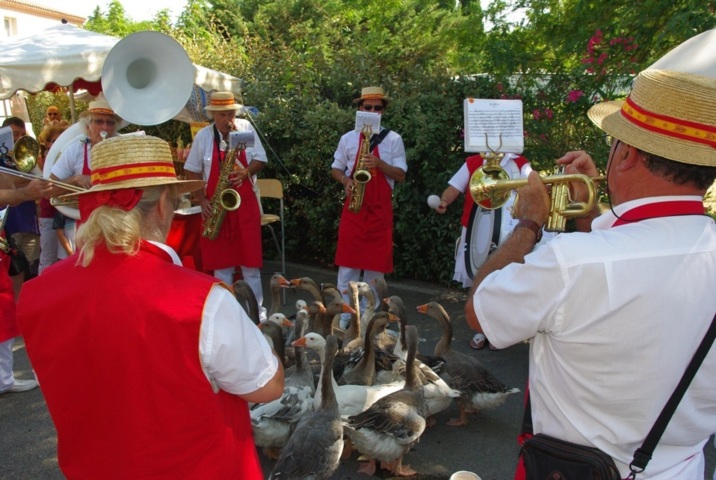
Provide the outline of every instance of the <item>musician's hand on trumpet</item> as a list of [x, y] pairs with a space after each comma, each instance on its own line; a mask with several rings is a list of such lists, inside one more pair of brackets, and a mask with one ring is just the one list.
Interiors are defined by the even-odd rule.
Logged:
[[533, 222], [540, 226], [545, 224], [550, 213], [551, 203], [548, 187], [542, 180], [537, 171], [532, 171], [528, 177], [528, 184], [518, 189], [519, 202], [514, 202], [512, 216], [519, 220], [528, 220]]
[[[564, 174], [582, 174], [592, 178], [598, 177], [600, 174], [591, 156], [586, 151], [570, 151], [556, 161], [557, 165], [564, 165]], [[585, 201], [588, 196], [588, 188], [584, 183], [570, 183], [570, 189], [573, 201]]]
[[[570, 151], [556, 161], [557, 164], [564, 166], [565, 174], [584, 174], [591, 178], [598, 178], [600, 174], [591, 156], [586, 151]], [[586, 232], [591, 231], [591, 221], [599, 215], [599, 210], [596, 202], [590, 214], [586, 216], [575, 218], [575, 225], [578, 231]], [[570, 184], [570, 192], [571, 198], [575, 201], [583, 202], [589, 197], [588, 185], [578, 182], [574, 182]]]

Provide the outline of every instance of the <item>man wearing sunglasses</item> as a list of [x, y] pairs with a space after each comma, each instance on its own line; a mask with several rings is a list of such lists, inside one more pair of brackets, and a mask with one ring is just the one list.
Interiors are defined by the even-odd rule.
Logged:
[[[341, 137], [332, 165], [332, 177], [342, 185], [346, 196], [339, 226], [335, 263], [339, 266], [337, 286], [341, 292], [347, 291], [350, 281], [358, 281], [363, 270], [363, 281], [370, 284], [374, 279], [382, 277], [393, 270], [392, 243], [393, 220], [392, 191], [396, 182], [404, 182], [407, 169], [405, 149], [401, 136], [381, 125], [380, 132], [373, 132], [373, 139], [364, 139], [361, 132], [352, 130]], [[362, 206], [358, 212], [349, 211], [350, 199], [354, 184], [353, 176], [363, 140], [371, 141], [369, 151], [362, 158], [365, 167], [371, 174], [371, 178], [365, 185]], [[359, 111], [375, 112], [382, 115], [389, 101], [381, 87], [367, 87], [362, 89], [361, 97], [355, 100]], [[341, 327], [346, 329], [349, 315], [341, 319]]]
[[106, 101], [98, 100], [90, 102], [88, 110], [81, 114], [80, 119], [84, 135], [79, 141], [73, 142], [63, 151], [51, 169], [51, 178], [85, 188], [90, 188], [90, 152], [92, 147], [104, 139], [112, 137], [117, 135], [116, 131], [127, 124], [115, 113]]

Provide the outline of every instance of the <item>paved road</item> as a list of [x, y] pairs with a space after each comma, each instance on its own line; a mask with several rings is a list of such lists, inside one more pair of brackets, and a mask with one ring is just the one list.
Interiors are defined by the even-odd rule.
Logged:
[[[518, 451], [515, 439], [519, 431], [522, 414], [522, 396], [513, 395], [501, 408], [472, 416], [466, 427], [447, 427], [446, 421], [458, 414], [455, 405], [437, 416], [438, 423], [424, 433], [418, 445], [405, 457], [405, 461], [418, 471], [417, 480], [445, 480], [456, 470], [468, 470], [478, 473], [483, 480], [500, 480], [512, 478]], [[64, 478], [57, 468], [55, 431], [46, 409], [41, 391], [37, 389], [26, 393], [0, 395], [0, 479], [34, 479], [51, 480]], [[464, 292], [413, 281], [389, 281], [390, 294], [401, 295], [408, 311], [410, 322], [418, 326], [419, 336], [424, 339], [419, 348], [423, 353], [430, 354], [441, 334], [438, 324], [431, 318], [416, 312], [415, 306], [430, 301], [439, 301], [451, 316], [455, 330], [453, 348], [474, 355], [506, 384], [523, 389], [527, 378], [527, 344], [517, 345], [503, 351], [473, 351], [466, 345], [471, 335], [464, 321]], [[335, 272], [290, 263], [287, 267], [287, 278], [309, 276], [318, 282], [335, 282]], [[371, 478], [356, 472], [358, 466], [355, 455], [341, 466], [334, 478], [359, 480]], [[22, 342], [18, 340], [15, 353], [16, 369], [20, 378], [30, 378], [31, 371]], [[289, 291], [282, 312], [291, 313], [296, 299], [309, 299], [305, 292]], [[712, 473], [716, 453], [710, 443], [706, 449], [708, 462], [707, 471]], [[266, 284], [276, 263], [267, 263], [264, 276]], [[262, 463], [267, 476], [274, 463], [262, 457]], [[266, 286], [267, 305], [270, 294]]]

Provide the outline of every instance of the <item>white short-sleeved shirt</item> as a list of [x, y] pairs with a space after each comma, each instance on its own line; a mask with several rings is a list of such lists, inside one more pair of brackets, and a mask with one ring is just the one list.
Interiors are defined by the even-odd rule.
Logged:
[[[84, 159], [85, 145], [90, 139], [86, 137], [71, 143], [64, 149], [51, 169], [51, 174], [55, 175], [58, 179], [63, 180], [76, 175], [82, 175], [84, 164]], [[91, 148], [88, 144], [88, 155]]]
[[[638, 448], [677, 384], [716, 312], [716, 225], [710, 217], [699, 215], [654, 218], [610, 228], [616, 218], [610, 212], [595, 219], [592, 232], [560, 235], [526, 256], [524, 264], [512, 264], [485, 277], [473, 298], [474, 308], [487, 337], [499, 348], [532, 338], [530, 353], [530, 385], [534, 430], [584, 445], [594, 445], [613, 457], [625, 478], [634, 450]], [[641, 479], [703, 478], [703, 446], [716, 428], [716, 349], [711, 349], [670, 423]], [[655, 201], [702, 200], [698, 197], [660, 197], [629, 202], [614, 208], [619, 215], [632, 208]]]
[[[253, 323], [231, 293], [225, 288], [215, 284], [210, 291], [203, 310], [199, 342], [199, 352], [203, 369], [213, 387], [238, 395], [254, 392], [268, 383], [278, 370], [278, 361], [271, 348], [262, 333]], [[168, 245], [150, 242], [168, 252], [175, 264], [182, 265], [178, 255]]]
[[[343, 135], [340, 140], [337, 149], [334, 154], [334, 160], [330, 168], [341, 170], [347, 176], [351, 176], [356, 159], [360, 142], [360, 132], [353, 130]], [[379, 157], [388, 164], [407, 172], [407, 163], [404, 145], [401, 136], [394, 131], [390, 131], [378, 146]], [[389, 185], [394, 189], [395, 182], [393, 179], [386, 176]]]
[[[185, 164], [184, 169], [191, 172], [203, 174], [203, 180], [208, 181], [214, 149], [214, 128], [213, 124], [199, 130], [195, 136], [188, 156]], [[236, 127], [236, 131], [250, 131], [254, 132], [254, 146], [246, 148], [246, 158], [248, 163], [254, 160], [264, 162], [268, 162], [266, 152], [256, 132], [247, 120], [237, 118], [234, 122]], [[255, 182], [255, 175], [253, 179]]]

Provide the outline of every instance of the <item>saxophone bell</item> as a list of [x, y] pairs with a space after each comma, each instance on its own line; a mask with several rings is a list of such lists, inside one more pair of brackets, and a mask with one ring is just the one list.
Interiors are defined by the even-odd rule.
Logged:
[[210, 201], [211, 207], [211, 214], [205, 221], [202, 236], [211, 240], [215, 240], [218, 236], [226, 214], [229, 211], [237, 210], [240, 206], [241, 202], [241, 198], [239, 194], [231, 185], [229, 176], [236, 166], [236, 155], [241, 151], [254, 144], [254, 136], [253, 131], [235, 132], [231, 131], [229, 138], [230, 147], [222, 164], [216, 189]]

